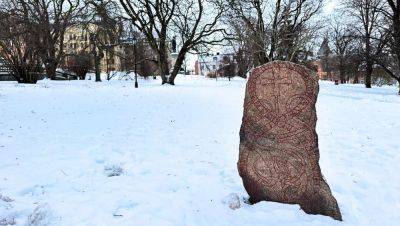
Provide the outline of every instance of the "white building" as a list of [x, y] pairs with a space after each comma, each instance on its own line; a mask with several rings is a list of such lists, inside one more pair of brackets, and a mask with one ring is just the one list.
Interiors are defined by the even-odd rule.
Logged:
[[217, 74], [219, 69], [220, 69], [228, 63], [230, 62], [234, 62], [234, 55], [232, 54], [222, 54], [218, 53], [214, 54], [210, 54], [206, 53], [208, 54], [201, 54], [198, 56], [198, 60], [199, 74], [203, 76], [213, 77]]

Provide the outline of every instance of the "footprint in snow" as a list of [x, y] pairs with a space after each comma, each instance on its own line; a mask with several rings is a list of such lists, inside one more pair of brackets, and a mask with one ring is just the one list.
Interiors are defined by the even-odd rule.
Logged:
[[109, 166], [105, 166], [104, 171], [105, 174], [109, 177], [119, 176], [123, 174], [124, 171], [122, 167], [117, 165], [111, 165]]
[[241, 204], [239, 196], [235, 193], [232, 193], [228, 195], [222, 200], [222, 202], [224, 205], [228, 205], [230, 209], [235, 210], [240, 208], [241, 206]]

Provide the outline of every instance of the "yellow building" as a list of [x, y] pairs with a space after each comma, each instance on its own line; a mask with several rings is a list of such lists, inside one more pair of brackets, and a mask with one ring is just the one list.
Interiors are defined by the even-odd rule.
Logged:
[[85, 53], [90, 54], [92, 50], [92, 47], [90, 39], [91, 34], [95, 34], [101, 43], [100, 48], [98, 48], [98, 53], [101, 57], [100, 64], [100, 68], [101, 72], [120, 71], [124, 69], [122, 66], [123, 59], [125, 56], [125, 51], [126, 45], [116, 45], [108, 40], [106, 35], [102, 35], [102, 33], [98, 31], [98, 26], [94, 24], [90, 24], [88, 25], [76, 25], [71, 27], [66, 30], [64, 37], [64, 51], [66, 56], [65, 58], [64, 65], [68, 65], [68, 59], [72, 56], [79, 54]]
[[[158, 66], [156, 62], [156, 55], [146, 41], [137, 43], [137, 53], [134, 53], [133, 43], [128, 41], [115, 44], [121, 40], [110, 41], [105, 33], [100, 31], [98, 26], [94, 24], [84, 25], [86, 24], [78, 24], [67, 29], [64, 36], [64, 51], [66, 56], [63, 64], [65, 68], [68, 68], [70, 60], [74, 56], [84, 53], [91, 57], [91, 65], [93, 65], [92, 45], [90, 40], [91, 34], [95, 34], [101, 45], [99, 45], [103, 51], [98, 50], [98, 54], [101, 55], [100, 66], [101, 72], [122, 71], [129, 71], [134, 69], [134, 65], [133, 61], [136, 54], [137, 59], [137, 70], [139, 74], [146, 76], [158, 74]], [[168, 50], [169, 60], [169, 65], [171, 72], [176, 60], [178, 53], [171, 53], [171, 46]], [[122, 28], [116, 27], [115, 34], [121, 33]]]

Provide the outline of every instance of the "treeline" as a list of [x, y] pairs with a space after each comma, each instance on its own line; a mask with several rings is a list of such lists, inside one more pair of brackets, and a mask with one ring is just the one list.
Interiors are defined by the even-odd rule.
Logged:
[[[96, 25], [97, 29], [90, 31], [90, 42], [81, 55], [71, 59], [77, 61], [93, 62], [93, 67], [99, 79], [98, 65], [104, 51], [112, 51], [113, 47], [138, 43], [151, 51], [131, 51], [123, 56], [125, 68], [129, 69], [137, 64], [137, 58], [150, 61], [157, 67], [157, 73], [162, 79], [162, 83], [174, 84], [176, 76], [180, 71], [188, 53], [200, 54], [209, 52], [215, 45], [220, 45], [234, 53], [238, 74], [244, 76], [254, 67], [276, 60], [285, 60], [308, 65], [315, 59], [315, 51], [319, 46], [322, 35], [328, 37], [336, 61], [328, 67], [338, 71], [343, 82], [351, 71], [364, 70], [366, 87], [371, 87], [371, 78], [375, 69], [379, 67], [396, 80], [400, 82], [400, 10], [399, 1], [389, 0], [357, 0], [343, 1], [338, 19], [325, 20], [321, 15], [321, 11], [324, 6], [323, 0], [3, 0], [0, 4], [0, 54], [20, 82], [33, 82], [31, 74], [44, 73], [50, 78], [54, 78], [56, 69], [65, 61], [65, 34], [68, 28], [78, 25]], [[171, 65], [171, 51], [176, 54]], [[83, 75], [87, 70], [80, 69]], [[328, 27], [330, 32], [325, 34]]]
[[325, 40], [329, 40], [334, 57], [329, 58], [328, 56], [322, 57], [323, 64], [325, 65], [327, 71], [333, 70], [337, 71], [342, 82], [349, 80], [349, 76], [353, 76], [353, 80], [357, 81], [361, 71], [364, 78], [364, 83], [367, 88], [371, 88], [372, 81], [374, 78], [374, 72], [382, 72], [400, 84], [400, 1], [388, 0], [351, 0], [349, 1], [343, 1], [333, 17], [329, 19], [328, 28], [325, 34]]
[[[69, 59], [76, 61], [87, 59], [83, 53], [89, 53], [94, 65], [94, 69], [96, 73], [96, 81], [100, 81], [99, 63], [104, 51], [111, 50], [116, 46], [137, 42], [145, 43], [156, 57], [148, 60], [155, 62], [163, 83], [174, 84], [174, 80], [181, 68], [186, 56], [190, 51], [197, 52], [201, 49], [220, 43], [225, 40], [226, 32], [219, 24], [223, 14], [222, 1], [184, 0], [79, 0], [5, 0], [0, 3], [0, 53], [2, 58], [19, 82], [35, 83], [35, 74], [45, 72], [48, 78], [53, 79], [57, 69], [66, 57], [65, 46], [65, 34], [68, 28], [78, 25], [81, 26], [86, 24], [88, 31], [94, 24], [97, 28], [90, 32], [90, 43], [84, 50], [81, 56]], [[177, 57], [170, 69], [170, 58], [172, 40], [179, 47], [176, 51]], [[129, 58], [134, 59], [136, 55], [143, 54], [138, 52], [131, 52], [132, 56], [127, 56], [126, 64], [132, 63]], [[88, 70], [80, 68], [79, 72], [83, 73]]]

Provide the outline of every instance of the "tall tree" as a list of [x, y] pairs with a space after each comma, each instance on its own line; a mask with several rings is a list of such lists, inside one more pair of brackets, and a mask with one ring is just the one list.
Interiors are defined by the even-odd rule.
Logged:
[[38, 37], [39, 42], [37, 43], [40, 56], [45, 66], [47, 76], [52, 79], [54, 78], [56, 70], [64, 55], [64, 35], [66, 30], [71, 24], [80, 11], [80, 0], [11, 0], [14, 1], [18, 1], [21, 7], [14, 9], [18, 13], [22, 13], [27, 12], [29, 15], [29, 20], [25, 23], [35, 24], [34, 28], [30, 31], [32, 36]]
[[400, 0], [385, 0], [386, 4], [382, 11], [384, 13], [388, 26], [386, 27], [387, 31], [387, 45], [381, 55], [377, 60], [378, 64], [383, 67], [388, 74], [399, 83], [399, 96], [400, 94]]
[[354, 27], [357, 33], [356, 36], [362, 41], [363, 45], [362, 51], [362, 55], [364, 59], [365, 67], [365, 88], [371, 88], [371, 77], [373, 72], [375, 61], [377, 54], [381, 52], [382, 44], [382, 34], [381, 30], [382, 16], [381, 10], [383, 6], [383, 0], [351, 0], [345, 2], [349, 13], [354, 19], [356, 23]]
[[177, 0], [119, 0], [122, 7], [130, 18], [133, 25], [145, 35], [147, 41], [151, 47], [156, 52], [158, 59], [158, 63], [163, 84], [168, 82], [167, 79], [167, 75], [169, 75], [168, 48], [168, 39], [167, 35], [172, 23], [172, 19], [176, 12], [177, 5], [179, 1]]
[[[41, 63], [39, 52], [37, 45], [39, 41], [38, 37], [30, 34], [37, 24], [26, 22], [30, 20], [30, 15], [22, 2], [11, 0], [13, 1], [5, 1], [0, 3], [0, 56], [4, 61], [7, 67], [10, 69], [13, 76], [19, 83], [36, 83], [38, 74], [41, 72]], [[22, 11], [17, 11], [14, 9], [19, 9]]]
[[[198, 49], [202, 45], [209, 45], [222, 42], [223, 37], [219, 38], [217, 33], [223, 33], [224, 29], [219, 27], [218, 22], [222, 15], [223, 10], [219, 1], [215, 0], [119, 0], [123, 9], [130, 18], [135, 27], [144, 35], [151, 48], [156, 52], [163, 84], [167, 83], [173, 85], [175, 84], [175, 79], [182, 66], [186, 55], [189, 51]], [[169, 60], [170, 44], [174, 33], [179, 33], [180, 42], [180, 46], [177, 51], [178, 54], [174, 64], [170, 76]]]
[[175, 33], [179, 33], [178, 40], [181, 44], [178, 53], [171, 75], [168, 82], [173, 85], [176, 77], [181, 68], [187, 54], [190, 50], [198, 51], [203, 47], [207, 47], [222, 43], [226, 36], [226, 32], [224, 28], [220, 23], [224, 10], [222, 2], [218, 0], [181, 0], [177, 7], [177, 11], [176, 16], [173, 17], [173, 24], [175, 29]]
[[116, 50], [122, 45], [123, 25], [122, 19], [119, 13], [119, 7], [113, 0], [86, 0], [86, 3], [90, 12], [89, 17], [84, 24], [84, 29], [90, 32], [91, 53], [94, 59], [95, 79], [96, 82], [101, 82], [100, 69], [100, 60], [105, 57], [106, 66], [107, 80], [111, 79], [108, 65], [110, 60], [112, 60], [115, 55], [121, 55]]
[[343, 83], [347, 82], [346, 75], [347, 70], [349, 61], [353, 58], [350, 56], [356, 53], [353, 50], [352, 45], [354, 42], [354, 38], [353, 36], [354, 32], [352, 28], [349, 24], [346, 24], [338, 18], [333, 18], [330, 24], [331, 36], [333, 43], [333, 52], [335, 55], [337, 68], [339, 73], [340, 82]]
[[[250, 43], [251, 43], [253, 60], [252, 60], [256, 66], [261, 65], [271, 60], [268, 57], [267, 47], [268, 43], [267, 37], [266, 26], [264, 19], [265, 13], [264, 11], [265, 7], [265, 1], [261, 0], [250, 1], [250, 0], [241, 1], [237, 0], [231, 0], [227, 2], [229, 10], [227, 12], [228, 20], [230, 20], [235, 31], [240, 33], [236, 34], [238, 40], [240, 37], [249, 39]], [[277, 4], [275, 12], [280, 10], [280, 0], [277, 0], [278, 4]], [[275, 15], [277, 20], [278, 13], [273, 15]], [[242, 31], [246, 31], [246, 34], [243, 34]], [[275, 26], [277, 29], [277, 21], [276, 22]]]
[[[242, 43], [247, 42], [240, 39], [244, 38], [251, 42], [251, 46], [254, 66], [257, 66], [273, 60], [286, 60], [296, 62], [300, 62], [306, 60], [309, 55], [309, 44], [316, 33], [317, 25], [312, 21], [321, 9], [322, 5], [322, 0], [231, 0], [227, 3], [230, 10], [227, 11], [227, 16], [237, 39]], [[241, 32], [238, 35], [237, 31]]]

